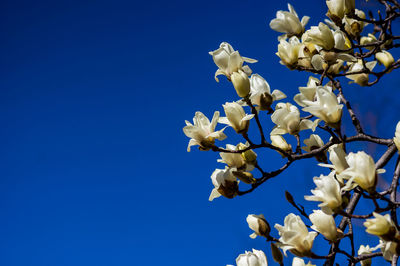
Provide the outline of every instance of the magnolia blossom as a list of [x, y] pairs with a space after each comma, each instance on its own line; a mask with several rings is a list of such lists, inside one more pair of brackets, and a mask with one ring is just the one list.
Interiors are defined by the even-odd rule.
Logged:
[[[303, 146], [302, 149], [308, 152], [310, 152], [316, 149], [321, 148], [324, 144], [322, 140], [319, 136], [320, 135], [312, 134], [311, 134], [309, 138], [304, 140], [304, 144], [307, 146]], [[326, 150], [324, 151], [319, 153], [314, 157], [320, 162], [325, 162], [327, 161], [327, 157], [326, 154], [327, 154]]]
[[250, 92], [250, 81], [248, 77], [248, 74], [242, 71], [243, 70], [238, 70], [238, 72], [233, 72], [230, 77], [230, 78], [235, 89], [239, 97], [247, 97]]
[[285, 65], [290, 69], [294, 69], [297, 64], [299, 55], [299, 51], [301, 47], [301, 45], [299, 39], [295, 36], [294, 36], [289, 39], [289, 42], [284, 39], [281, 39], [279, 44], [278, 47], [278, 52], [275, 54], [281, 59], [280, 64]]
[[[251, 149], [249, 149], [241, 153], [241, 155], [244, 160], [247, 164], [253, 165], [255, 164], [257, 159], [257, 154]], [[249, 147], [249, 143], [247, 141], [246, 144], [240, 143], [237, 145], [237, 149], [239, 150], [243, 150]], [[249, 170], [248, 167], [247, 170]]]
[[309, 138], [304, 140], [304, 144], [307, 146], [303, 146], [302, 149], [308, 152], [310, 152], [323, 146], [324, 144], [322, 140], [319, 136], [320, 135], [312, 134], [311, 134]]
[[380, 64], [382, 64], [387, 68], [391, 66], [394, 62], [395, 61], [392, 55], [387, 51], [383, 50], [383, 51], [376, 53], [375, 56], [377, 60]]
[[306, 119], [300, 120], [300, 113], [297, 107], [289, 103], [278, 103], [274, 112], [271, 116], [271, 120], [276, 124], [276, 127], [271, 131], [271, 135], [280, 135], [288, 133], [294, 135], [298, 134], [299, 131], [307, 129], [312, 129], [314, 132], [316, 125], [311, 121]]
[[219, 81], [217, 77], [219, 75], [226, 75], [230, 80], [232, 73], [237, 72], [241, 70], [248, 75], [251, 75], [251, 69], [247, 65], [243, 66], [243, 62], [252, 63], [258, 62], [257, 60], [245, 57], [240, 56], [239, 52], [234, 50], [230, 44], [226, 42], [222, 42], [219, 49], [209, 52], [209, 53], [213, 58], [214, 63], [220, 68], [215, 72], [215, 78], [217, 82]]
[[334, 178], [334, 173], [330, 173], [330, 174], [326, 176], [322, 175], [319, 177], [314, 177], [313, 180], [317, 187], [315, 190], [311, 190], [313, 196], [305, 196], [304, 198], [309, 201], [319, 201], [323, 202], [318, 205], [325, 213], [330, 214], [340, 209], [343, 201], [342, 200], [341, 192], [339, 182]]
[[311, 102], [315, 100], [316, 89], [319, 83], [319, 79], [318, 79], [314, 77], [310, 76], [306, 87], [299, 87], [299, 89], [300, 93], [295, 95], [294, 97], [294, 101], [299, 105], [302, 107], [306, 107], [307, 106], [306, 102]]
[[343, 149], [343, 144], [335, 144], [331, 146], [330, 146], [328, 150], [329, 152], [329, 160], [332, 162], [332, 166], [331, 164], [318, 164], [321, 166], [325, 167], [332, 168], [337, 175], [336, 176], [337, 179], [341, 186], [344, 186], [344, 182], [340, 175], [340, 173], [349, 167], [349, 166], [346, 160], [346, 156], [347, 156], [344, 150]]
[[384, 241], [380, 240], [380, 244], [377, 246], [380, 247], [383, 254], [384, 259], [390, 262], [393, 260], [393, 256], [395, 255], [399, 255], [397, 253], [397, 245], [399, 245], [395, 242], [389, 241]]
[[252, 104], [257, 105], [260, 110], [269, 110], [272, 103], [272, 102], [286, 98], [285, 94], [279, 90], [275, 90], [271, 92], [270, 87], [266, 80], [264, 78], [257, 74], [253, 74], [250, 79], [250, 88], [251, 92], [250, 99], [252, 103]]
[[350, 13], [354, 10], [355, 6], [355, 0], [326, 0], [326, 4], [327, 4], [329, 10], [329, 14], [332, 19], [336, 18], [335, 20], [341, 23], [341, 19], [343, 19], [344, 15]]
[[364, 222], [364, 226], [366, 227], [366, 231], [370, 234], [378, 236], [387, 241], [389, 240], [393, 240], [397, 232], [397, 230], [392, 220], [391, 219], [389, 214], [384, 215], [384, 216], [377, 213], [373, 212], [373, 214], [375, 218], [369, 219]]
[[326, 50], [331, 50], [335, 45], [335, 40], [332, 32], [329, 27], [325, 24], [321, 22], [320, 22], [318, 26], [313, 26], [310, 28], [311, 29], [306, 31], [302, 38], [306, 42], [310, 42], [315, 44], [321, 47]]
[[246, 114], [242, 106], [239, 104], [235, 102], [226, 102], [223, 106], [226, 116], [227, 117], [220, 117], [218, 121], [223, 124], [225, 124], [230, 126], [238, 133], [242, 133], [247, 132], [249, 125], [249, 120], [251, 120], [254, 116], [254, 114]]
[[[349, 71], [346, 73], [354, 73], [364, 71], [372, 71], [373, 69], [376, 65], [377, 61], [373, 61], [369, 62], [366, 63], [367, 70], [365, 69], [361, 60], [359, 60], [355, 63], [351, 63], [350, 66]], [[369, 77], [367, 73], [360, 73], [356, 74], [346, 75], [346, 77], [352, 80], [352, 82], [356, 83], [361, 86], [365, 86], [368, 85]]]
[[399, 153], [400, 153], [400, 120], [397, 124], [395, 134], [395, 138], [394, 136], [393, 140], [397, 148]]
[[263, 214], [258, 215], [252, 214], [251, 214], [247, 216], [246, 220], [248, 224], [248, 226], [255, 232], [250, 235], [250, 238], [255, 238], [258, 236], [268, 236], [270, 232], [270, 227]]
[[[273, 146], [277, 147], [286, 152], [289, 153], [292, 151], [292, 146], [286, 142], [286, 140], [280, 135], [270, 135], [271, 143]], [[281, 153], [282, 157], [283, 156], [285, 155]]]
[[348, 168], [341, 172], [340, 177], [349, 180], [346, 184], [346, 186], [342, 189], [346, 190], [350, 190], [359, 185], [363, 189], [371, 193], [375, 191], [375, 187], [377, 182], [377, 174], [386, 172], [382, 169], [377, 170], [374, 161], [371, 156], [362, 151], [360, 151], [356, 153], [349, 153], [346, 157], [346, 161], [349, 166]]
[[[346, 32], [348, 33], [354, 38], [360, 35], [360, 34], [363, 30], [363, 29], [366, 24], [365, 22], [357, 20], [357, 19], [350, 18], [347, 16], [345, 16], [343, 20]], [[355, 10], [355, 14], [359, 17], [363, 19], [367, 18], [366, 17], [364, 12], [360, 10], [356, 9]]]
[[[370, 33], [368, 33], [368, 36], [365, 36], [361, 37], [360, 42], [361, 45], [367, 45], [376, 43], [378, 41], [376, 37], [374, 37], [376, 36]], [[370, 46], [364, 47], [369, 50], [373, 49], [373, 46], [372, 45]]]
[[298, 16], [292, 5], [288, 4], [288, 8], [289, 12], [285, 11], [278, 11], [276, 14], [276, 18], [272, 20], [271, 21], [269, 25], [272, 29], [278, 32], [285, 33], [289, 35], [301, 35], [304, 31], [305, 26], [310, 18], [307, 16], [302, 17], [301, 21], [300, 21]]
[[314, 55], [318, 52], [315, 45], [312, 43], [302, 43], [299, 49], [298, 56], [297, 66], [301, 66], [305, 68], [311, 68], [312, 66], [311, 61]]
[[220, 115], [218, 111], [216, 111], [213, 117], [211, 123], [209, 120], [204, 114], [200, 112], [196, 112], [193, 120], [193, 124], [185, 120], [186, 125], [183, 129], [184, 134], [188, 137], [191, 138], [186, 151], [190, 152], [190, 147], [195, 145], [199, 145], [201, 150], [208, 150], [214, 143], [215, 139], [224, 140], [226, 136], [223, 132], [225, 128], [218, 131], [214, 131], [216, 126]]
[[322, 234], [327, 239], [333, 242], [337, 240], [338, 235], [338, 231], [336, 227], [335, 221], [332, 215], [325, 214], [323, 211], [319, 210], [314, 210], [312, 214], [309, 215], [310, 220], [314, 224], [310, 227], [314, 230]]
[[317, 235], [317, 232], [308, 232], [307, 228], [299, 216], [292, 213], [286, 216], [284, 222], [284, 227], [276, 223], [274, 227], [278, 230], [280, 236], [278, 245], [284, 252], [286, 256], [286, 250], [290, 251], [297, 256], [303, 256], [309, 254], [311, 250], [313, 243], [314, 239]]
[[[268, 266], [268, 264], [266, 256], [263, 251], [253, 249], [252, 252], [247, 251], [246, 250], [244, 254], [241, 254], [237, 257], [236, 262], [237, 266]], [[226, 265], [229, 266], [233, 266], [231, 265]]]
[[232, 169], [226, 168], [224, 169], [217, 169], [212, 173], [211, 178], [213, 184], [215, 188], [212, 191], [209, 197], [209, 201], [211, 201], [215, 198], [220, 197], [221, 195], [227, 198], [232, 198], [236, 196], [237, 195], [238, 187], [238, 182], [236, 178], [232, 173]]
[[317, 266], [313, 264], [311, 264], [311, 262], [307, 262], [309, 263], [305, 264], [304, 260], [297, 257], [294, 257], [292, 262], [292, 266]]
[[330, 87], [326, 86], [319, 86], [316, 90], [316, 101], [309, 101], [307, 100], [303, 102], [308, 106], [304, 108], [303, 107], [303, 111], [308, 112], [321, 119], [325, 121], [329, 125], [333, 127], [337, 127], [341, 119], [343, 106], [339, 100], [336, 96], [332, 91]]
[[[366, 255], [370, 254], [379, 248], [379, 246], [372, 248], [368, 245], [364, 246], [365, 245], [360, 245], [360, 246], [357, 253], [359, 255]], [[370, 266], [372, 262], [371, 258], [370, 258], [368, 259], [367, 259], [360, 261], [361, 266]]]
[[[219, 162], [227, 164], [230, 168], [236, 168], [237, 170], [241, 170], [250, 171], [254, 169], [254, 164], [247, 163], [244, 157], [241, 153], [237, 153], [221, 152], [220, 154], [219, 152], [221, 159], [216, 160]], [[241, 147], [243, 146], [236, 146], [229, 144], [226, 145], [226, 150], [232, 151], [236, 151], [243, 148]]]

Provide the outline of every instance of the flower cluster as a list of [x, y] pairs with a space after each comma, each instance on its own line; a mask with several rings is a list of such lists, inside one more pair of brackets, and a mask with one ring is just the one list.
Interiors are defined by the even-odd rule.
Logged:
[[[345, 94], [342, 79], [360, 86], [371, 86], [379, 81], [381, 77], [400, 66], [400, 60], [395, 60], [389, 50], [400, 46], [400, 36], [395, 36], [391, 29], [393, 20], [400, 16], [400, 4], [395, 0], [383, 0], [379, 2], [385, 7], [386, 17], [377, 19], [370, 14], [368, 19], [363, 11], [356, 8], [355, 0], [326, 0], [328, 18], [308, 28], [309, 16], [299, 17], [292, 5], [288, 4], [288, 11], [278, 11], [269, 24], [270, 28], [282, 34], [278, 38], [277, 53], [281, 64], [289, 69], [309, 72], [307, 85], [298, 87], [298, 93], [291, 99], [286, 97], [292, 92], [279, 89], [272, 90], [268, 82], [259, 73], [253, 73], [248, 64], [257, 63], [255, 59], [244, 57], [227, 42], [222, 42], [219, 48], [209, 53], [218, 69], [215, 73], [215, 80], [219, 82], [218, 75], [224, 75], [239, 97], [221, 104], [225, 115], [220, 117], [220, 111], [215, 111], [211, 121], [201, 112], [196, 112], [192, 123], [186, 121], [183, 133], [190, 138], [187, 150], [196, 145], [202, 151], [211, 150], [220, 154], [217, 161], [225, 166], [214, 170], [211, 176], [213, 188], [209, 197], [210, 201], [221, 196], [229, 199], [252, 192], [263, 183], [280, 174], [296, 161], [314, 157], [325, 172], [313, 178], [315, 186], [310, 195], [303, 196], [306, 201], [319, 202], [311, 213], [295, 201], [292, 195], [286, 191], [285, 195], [288, 202], [298, 210], [306, 222], [298, 215], [290, 213], [285, 217], [283, 225], [276, 223], [273, 231], [264, 215], [249, 214], [245, 220], [252, 231], [250, 238], [262, 237], [271, 243], [272, 258], [281, 265], [289, 252], [293, 255], [292, 266], [314, 265], [299, 258], [326, 259], [325, 265], [333, 265], [338, 254], [345, 256], [352, 263], [360, 262], [364, 266], [370, 265], [373, 257], [380, 256], [389, 261], [395, 260], [400, 254], [400, 237], [396, 211], [400, 203], [395, 200], [400, 172], [400, 163], [398, 159], [391, 186], [382, 191], [378, 185], [379, 175], [385, 173], [384, 167], [395, 154], [396, 148], [400, 152], [400, 121], [396, 127], [393, 138], [388, 139], [380, 138], [367, 134]], [[378, 237], [380, 242], [377, 246], [360, 245], [356, 255], [352, 219], [364, 219], [364, 225], [368, 234]], [[264, 266], [269, 265], [264, 251], [254, 249], [238, 256], [235, 263], [239, 266]], [[285, 164], [267, 171], [262, 168], [263, 162], [254, 151], [261, 148], [270, 149], [280, 154]], [[373, 153], [353, 149], [361, 147], [350, 143], [365, 141], [386, 146], [386, 151], [378, 161], [373, 158]], [[324, 256], [316, 255], [312, 249], [318, 235], [330, 245], [330, 254]], [[359, 199], [370, 201], [376, 209], [365, 215], [353, 214]], [[348, 237], [351, 242], [351, 253], [341, 250], [341, 240]], [[346, 110], [356, 133], [352, 137], [345, 121]], [[244, 139], [240, 142], [231, 137], [229, 131]], [[258, 131], [260, 139], [256, 142], [252, 138], [253, 133]], [[267, 129], [263, 123], [267, 120], [272, 126]], [[222, 145], [215, 140], [231, 142]], [[379, 248], [383, 253], [376, 253]]]

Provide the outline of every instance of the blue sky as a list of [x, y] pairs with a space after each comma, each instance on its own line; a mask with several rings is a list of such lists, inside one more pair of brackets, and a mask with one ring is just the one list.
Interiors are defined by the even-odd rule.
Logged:
[[[282, 176], [267, 183], [249, 195], [231, 200], [220, 198], [211, 203], [207, 199], [212, 187], [210, 176], [214, 169], [224, 167], [216, 161], [218, 155], [211, 152], [186, 152], [187, 139], [182, 132], [185, 119], [190, 120], [198, 109], [209, 117], [227, 101], [238, 100], [234, 91], [225, 79], [216, 84], [213, 76], [216, 68], [207, 52], [218, 48], [221, 41], [228, 41], [245, 56], [260, 60], [251, 68], [266, 79], [272, 88], [284, 91], [290, 98], [297, 93], [297, 87], [305, 85], [309, 77], [304, 73], [291, 72], [279, 64], [276, 56], [277, 34], [267, 26], [277, 10], [286, 8], [286, 1], [103, 1], [3, 1], [0, 5], [1, 58], [0, 85], [0, 144], [2, 148], [0, 154], [0, 264], [9, 266], [108, 265], [223, 265], [234, 262], [237, 255], [252, 248], [268, 250], [263, 239], [251, 240], [245, 218], [250, 213], [264, 213], [271, 224], [282, 223], [287, 212], [294, 212], [282, 197], [287, 189], [299, 200], [313, 187], [312, 177], [324, 172], [311, 160], [294, 166]], [[355, 104], [356, 111], [364, 114], [363, 123], [390, 138], [398, 117], [392, 87], [398, 86], [399, 80], [386, 78], [379, 87], [381, 100], [370, 102], [368, 107]], [[309, 26], [321, 20], [325, 7], [322, 1], [308, 0], [306, 5], [299, 1], [293, 3], [300, 16], [312, 16]], [[283, 162], [277, 153], [259, 152], [261, 164], [269, 170], [278, 168]], [[352, 85], [349, 96], [362, 102], [375, 96], [377, 88], [362, 88]], [[236, 140], [232, 131], [226, 130], [233, 144]], [[375, 122], [376, 115], [389, 114]], [[265, 124], [271, 126], [270, 118], [264, 117]], [[302, 202], [311, 209], [317, 205]]]

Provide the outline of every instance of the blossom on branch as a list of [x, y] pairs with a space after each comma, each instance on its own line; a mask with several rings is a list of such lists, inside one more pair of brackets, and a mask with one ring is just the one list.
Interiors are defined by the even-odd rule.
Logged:
[[373, 214], [375, 218], [369, 219], [364, 222], [364, 226], [366, 227], [366, 232], [370, 234], [378, 236], [384, 240], [387, 241], [393, 240], [397, 233], [397, 230], [392, 220], [391, 219], [389, 214], [383, 215], [385, 216], [378, 214], [380, 213], [373, 212]]
[[289, 103], [278, 103], [274, 112], [271, 116], [271, 120], [276, 124], [275, 128], [271, 131], [270, 135], [280, 135], [288, 133], [293, 135], [297, 135], [301, 130], [310, 129], [315, 130], [316, 124], [311, 121], [307, 119], [300, 119], [300, 113], [297, 107]]
[[238, 72], [240, 70], [247, 74], [247, 76], [251, 75], [251, 69], [247, 65], [243, 66], [243, 62], [252, 63], [256, 63], [257, 60], [245, 57], [240, 56], [239, 52], [234, 50], [230, 44], [226, 42], [222, 42], [219, 49], [209, 52], [209, 53], [213, 58], [214, 63], [220, 68], [215, 72], [215, 78], [217, 82], [219, 81], [217, 77], [219, 75], [225, 75], [230, 81], [231, 76], [234, 72]]
[[311, 262], [307, 262], [309, 263], [305, 264], [304, 260], [297, 257], [294, 257], [292, 262], [292, 266], [317, 266], [313, 264], [311, 264]]
[[312, 214], [309, 215], [309, 219], [314, 224], [310, 227], [314, 230], [320, 233], [327, 239], [333, 242], [334, 242], [338, 239], [339, 233], [337, 228], [336, 227], [335, 221], [332, 215], [329, 215], [320, 210], [314, 210]]
[[212, 173], [211, 178], [214, 188], [211, 193], [209, 197], [209, 201], [211, 201], [216, 198], [221, 196], [221, 195], [227, 198], [232, 198], [236, 196], [237, 195], [238, 187], [238, 182], [236, 178], [232, 173], [232, 169], [228, 168], [224, 168], [226, 169], [217, 169]]
[[270, 227], [263, 214], [258, 215], [252, 214], [251, 214], [247, 216], [246, 220], [250, 229], [251, 229], [255, 232], [250, 235], [250, 238], [254, 239], [258, 236], [262, 236], [266, 237], [269, 236], [270, 231]]
[[399, 153], [400, 153], [400, 120], [397, 124], [395, 134], [395, 138], [394, 136], [393, 140], [397, 148]]
[[377, 181], [377, 174], [383, 173], [386, 171], [383, 169], [376, 169], [375, 163], [372, 157], [362, 151], [355, 153], [349, 153], [346, 157], [346, 161], [349, 166], [348, 168], [341, 172], [340, 177], [348, 180], [343, 190], [350, 190], [357, 186], [357, 185], [370, 193], [374, 193]]
[[297, 256], [306, 256], [310, 254], [311, 249], [313, 245], [314, 238], [317, 236], [317, 232], [309, 232], [306, 227], [304, 223], [299, 216], [291, 213], [286, 216], [284, 222], [284, 226], [277, 224], [276, 223], [274, 227], [278, 230], [280, 236], [278, 246], [284, 251], [285, 255], [287, 250]]
[[343, 200], [342, 199], [340, 186], [338, 182], [335, 178], [332, 172], [328, 176], [321, 175], [318, 177], [314, 177], [313, 180], [317, 188], [311, 191], [314, 196], [304, 196], [305, 199], [309, 201], [319, 201], [323, 202], [318, 205], [322, 211], [328, 214], [339, 211], [342, 207]]
[[271, 110], [271, 104], [275, 101], [280, 100], [286, 98], [286, 96], [284, 93], [277, 89], [271, 92], [270, 87], [268, 83], [264, 78], [257, 74], [253, 74], [250, 79], [250, 93], [251, 91], [250, 98], [252, 105], [257, 105], [259, 110]]
[[186, 125], [183, 129], [184, 134], [188, 137], [191, 138], [186, 151], [190, 152], [190, 147], [196, 145], [200, 145], [199, 150], [209, 150], [214, 144], [215, 139], [223, 140], [227, 137], [223, 132], [225, 128], [218, 131], [215, 131], [216, 126], [220, 115], [218, 111], [214, 113], [211, 123], [209, 120], [204, 114], [200, 112], [196, 112], [193, 120], [193, 124], [186, 120]]
[[225, 124], [232, 127], [237, 133], [243, 133], [247, 132], [249, 125], [249, 120], [251, 120], [254, 116], [254, 114], [246, 114], [242, 106], [239, 104], [235, 102], [226, 102], [223, 106], [226, 116], [227, 117], [220, 117], [218, 121], [220, 123]]
[[282, 38], [290, 37], [295, 35], [300, 36], [304, 31], [305, 26], [310, 18], [307, 16], [302, 17], [301, 22], [298, 16], [292, 5], [288, 3], [288, 8], [289, 12], [285, 11], [277, 11], [275, 19], [271, 20], [270, 25], [269, 23], [270, 28], [278, 32], [286, 33]]

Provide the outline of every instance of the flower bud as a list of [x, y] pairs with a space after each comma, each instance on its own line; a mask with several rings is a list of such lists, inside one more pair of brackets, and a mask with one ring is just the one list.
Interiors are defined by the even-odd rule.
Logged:
[[387, 241], [394, 240], [395, 237], [397, 233], [397, 230], [392, 221], [389, 214], [384, 215], [384, 216], [374, 212], [373, 214], [375, 218], [369, 219], [364, 222], [364, 226], [368, 229], [365, 230], [370, 234], [375, 235], [380, 237], [384, 240]]
[[275, 262], [280, 263], [278, 264], [282, 264], [283, 262], [283, 255], [282, 253], [276, 245], [272, 241], [271, 243], [271, 250], [272, 256]]
[[240, 72], [233, 72], [230, 77], [234, 87], [239, 97], [245, 97], [249, 94], [250, 90], [250, 82], [248, 77], [247, 74], [240, 70], [238, 71]]
[[297, 257], [294, 257], [292, 262], [292, 266], [317, 266], [313, 264], [311, 264], [311, 262], [307, 262], [309, 263], [305, 264], [304, 260]]
[[215, 198], [220, 197], [221, 195], [227, 198], [232, 198], [236, 196], [238, 191], [238, 182], [236, 178], [232, 173], [231, 169], [227, 168], [223, 169], [217, 169], [212, 173], [211, 178], [214, 188], [211, 193], [209, 197], [209, 201], [211, 201]]
[[[319, 136], [315, 134], [311, 134], [309, 139], [305, 139], [303, 143], [307, 146], [303, 146], [302, 149], [308, 152], [312, 152], [314, 150], [321, 148], [324, 144], [322, 140]], [[316, 154], [315, 157], [319, 162], [327, 162], [327, 160], [326, 151]]]
[[[277, 147], [286, 152], [289, 153], [293, 150], [292, 149], [291, 145], [287, 143], [285, 139], [280, 135], [270, 135], [271, 143], [273, 146]], [[285, 155], [283, 153], [279, 152], [282, 156], [283, 158]]]
[[[361, 37], [360, 42], [361, 45], [365, 45], [372, 44], [377, 42], [377, 39], [373, 34], [369, 33], [367, 37], [365, 36]], [[373, 46], [369, 46], [365, 47], [366, 49], [371, 50], [373, 49]]]
[[232, 171], [232, 174], [236, 177], [242, 181], [247, 184], [252, 184], [256, 182], [256, 180], [250, 172], [236, 171]]
[[314, 210], [312, 214], [309, 215], [310, 220], [314, 224], [310, 227], [314, 230], [322, 234], [326, 238], [331, 241], [334, 242], [336, 241], [338, 237], [338, 233], [334, 219], [332, 215], [328, 215], [323, 212], [324, 211], [318, 210]]
[[249, 236], [254, 239], [258, 236], [262, 236], [266, 237], [269, 236], [270, 230], [270, 226], [263, 215], [263, 214], [258, 215], [252, 214], [251, 214], [247, 216], [246, 220], [250, 229], [251, 229], [255, 232]]
[[387, 51], [383, 50], [382, 52], [377, 52], [375, 56], [377, 60], [380, 64], [382, 64], [387, 68], [391, 66], [394, 62], [395, 61], [392, 55]]

